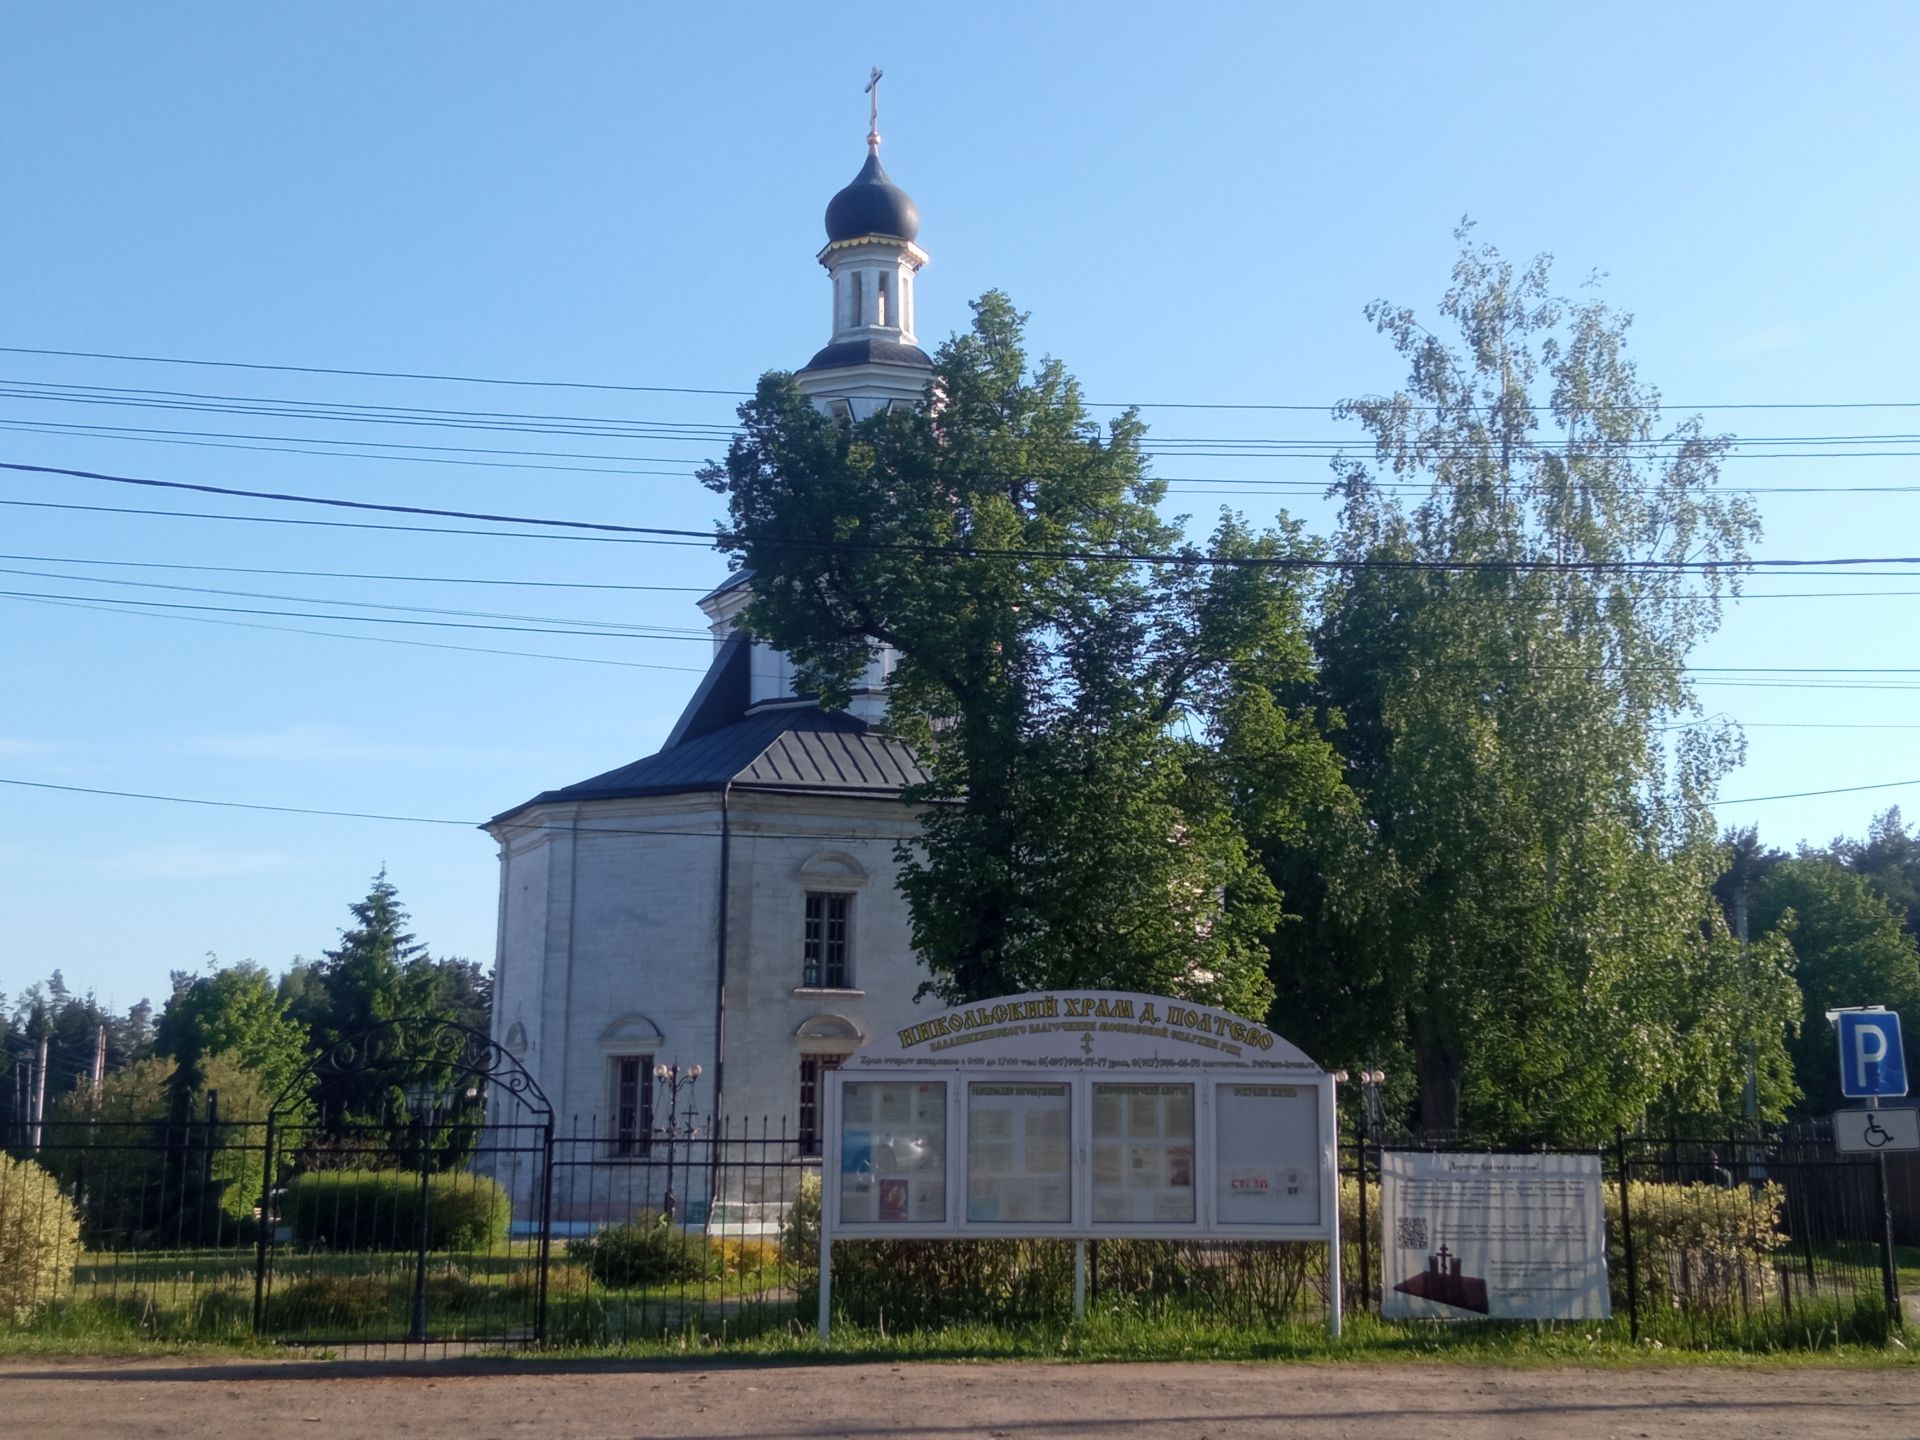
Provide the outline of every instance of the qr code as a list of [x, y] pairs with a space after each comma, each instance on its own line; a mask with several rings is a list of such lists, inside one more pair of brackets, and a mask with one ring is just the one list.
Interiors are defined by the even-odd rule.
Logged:
[[1398, 1247], [1403, 1250], [1425, 1251], [1430, 1248], [1429, 1223], [1427, 1217], [1399, 1217], [1396, 1226], [1396, 1239]]

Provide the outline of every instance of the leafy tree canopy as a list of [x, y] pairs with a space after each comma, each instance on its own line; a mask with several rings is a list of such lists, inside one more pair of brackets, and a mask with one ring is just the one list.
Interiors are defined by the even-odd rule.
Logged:
[[[1920, 949], [1902, 924], [1902, 915], [1866, 878], [1826, 855], [1810, 853], [1782, 861], [1759, 882], [1753, 898], [1751, 921], [1756, 933], [1780, 933], [1791, 943], [1804, 1006], [1792, 1048], [1794, 1074], [1808, 1114], [1824, 1114], [1840, 1106], [1836, 1040], [1824, 1013], [1830, 1008], [1877, 1005], [1920, 1016]], [[1906, 1037], [1910, 1068], [1920, 1056], [1915, 1036]]]
[[[1724, 442], [1694, 419], [1670, 426], [1626, 353], [1627, 320], [1595, 299], [1556, 295], [1545, 256], [1519, 269], [1460, 229], [1460, 255], [1435, 323], [1381, 301], [1368, 314], [1410, 366], [1405, 389], [1340, 407], [1370, 433], [1372, 456], [1337, 461], [1338, 569], [1319, 613], [1317, 702], [1343, 722], [1332, 733], [1359, 804], [1349, 821], [1317, 827], [1296, 867], [1314, 872], [1312, 923], [1281, 931], [1273, 963], [1284, 1009], [1323, 1029], [1346, 1054], [1400, 1056], [1416, 1071], [1419, 1117], [1430, 1127], [1589, 1135], [1671, 1105], [1737, 1115], [1749, 1016], [1786, 1013], [1792, 980], [1774, 973], [1757, 994], [1711, 898], [1720, 864], [1708, 799], [1737, 752], [1737, 738], [1709, 724], [1666, 728], [1696, 710], [1683, 665], [1737, 584], [1758, 524], [1749, 503], [1715, 489]], [[1760, 1045], [1778, 1048], [1763, 1018]]]
[[[732, 545], [754, 582], [744, 628], [794, 658], [802, 683], [829, 705], [845, 705], [878, 648], [891, 662], [889, 727], [912, 745], [931, 777], [907, 797], [922, 808], [923, 838], [901, 852], [914, 939], [942, 996], [955, 1001], [1040, 987], [1110, 985], [1170, 992], [1261, 1014], [1270, 994], [1263, 939], [1279, 917], [1279, 898], [1234, 821], [1234, 785], [1211, 744], [1239, 703], [1269, 749], [1291, 752], [1300, 788], [1338, 784], [1329, 751], [1272, 705], [1255, 720], [1252, 691], [1308, 675], [1300, 572], [1275, 563], [1212, 567], [1156, 511], [1165, 487], [1148, 474], [1137, 414], [1092, 422], [1076, 383], [1056, 360], [1029, 367], [1021, 314], [997, 291], [975, 302], [973, 327], [939, 349], [927, 404], [852, 424], [822, 415], [783, 374], [768, 374], [739, 413], [744, 433], [702, 480], [728, 499]], [[1214, 553], [1273, 563], [1309, 553], [1294, 526], [1260, 534], [1224, 515], [1209, 542]], [[1266, 800], [1276, 814], [1293, 803], [1279, 787]]]
[[155, 1051], [176, 1061], [184, 1074], [197, 1075], [208, 1055], [227, 1054], [257, 1074], [269, 1097], [277, 1097], [296, 1077], [311, 1055], [306, 1029], [292, 1017], [266, 968], [244, 961], [197, 976], [181, 976], [156, 1028]]

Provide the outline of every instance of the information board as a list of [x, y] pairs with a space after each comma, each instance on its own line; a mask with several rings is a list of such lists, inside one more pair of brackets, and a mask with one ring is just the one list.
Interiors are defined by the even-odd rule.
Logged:
[[[1338, 1243], [1333, 1079], [1294, 1045], [1255, 1021], [1171, 997], [1100, 991], [1037, 992], [904, 1016], [827, 1075], [821, 1238], [821, 1326], [825, 1335], [831, 1295], [831, 1251], [836, 1238], [1056, 1237], [1082, 1241], [1107, 1236], [1173, 1240], [1212, 1236]], [[1339, 1331], [1338, 1291], [1329, 1298], [1332, 1327]], [[1084, 1247], [1076, 1246], [1076, 1277], [1084, 1277]]]
[[1236, 1082], [1215, 1085], [1215, 1213], [1220, 1223], [1238, 1225], [1318, 1225], [1322, 1215], [1322, 1189], [1319, 1094], [1316, 1088], [1286, 1085], [1246, 1084]]
[[947, 1085], [938, 1081], [851, 1082], [842, 1087], [839, 1111], [839, 1215], [845, 1224], [942, 1224], [946, 1219], [947, 1143]]
[[967, 1219], [970, 1223], [1068, 1225], [1072, 1218], [1071, 1171], [1071, 1089], [1067, 1083], [1000, 1083], [975, 1081], [967, 1086]]
[[1523, 1155], [1386, 1152], [1382, 1154], [1383, 1318], [1600, 1319], [1611, 1314], [1603, 1221], [1601, 1161], [1598, 1155], [1537, 1154]]
[[1191, 1084], [1138, 1084], [1097, 1082], [1092, 1083], [1092, 1218], [1097, 1225], [1192, 1224], [1197, 1220], [1195, 1177], [1195, 1087]]

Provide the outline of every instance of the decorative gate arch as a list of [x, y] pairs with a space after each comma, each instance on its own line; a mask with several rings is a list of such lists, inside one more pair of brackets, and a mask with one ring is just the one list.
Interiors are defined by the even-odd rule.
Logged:
[[448, 1020], [387, 1020], [337, 1042], [310, 1060], [273, 1101], [266, 1124], [254, 1278], [254, 1333], [286, 1343], [445, 1345], [539, 1343], [546, 1332], [554, 1128], [553, 1108], [535, 1078], [512, 1052], [485, 1033]]

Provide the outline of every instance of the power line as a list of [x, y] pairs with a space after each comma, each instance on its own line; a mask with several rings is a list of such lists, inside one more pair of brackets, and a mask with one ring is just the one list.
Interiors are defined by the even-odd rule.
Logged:
[[[231, 801], [58, 784], [0, 776], [0, 784], [51, 791], [215, 808], [466, 828], [480, 828], [496, 822], [339, 810]], [[524, 832], [587, 833], [642, 838], [658, 836], [720, 840], [720, 830], [635, 829], [542, 822], [502, 822], [502, 828]], [[749, 830], [738, 832], [735, 838], [826, 841], [883, 840], [895, 843], [916, 841], [915, 835], [869, 835], [856, 832], [814, 833]]]
[[303, 517], [242, 515], [220, 512], [194, 512], [60, 502], [0, 499], [0, 506], [82, 512], [247, 523], [390, 532], [406, 534], [439, 534], [495, 538], [619, 544], [646, 543], [712, 550], [711, 542], [663, 539], [641, 542], [622, 535], [584, 534], [556, 534], [434, 526], [383, 524], [372, 522], [332, 521]]
[[[577, 389], [625, 393], [665, 393], [747, 397], [750, 390], [621, 384], [601, 382], [514, 378], [460, 374], [342, 368], [17, 346], [0, 346], [0, 353], [273, 372], [539, 388]], [[1920, 409], [1920, 401], [1795, 401], [1678, 405], [1663, 402], [1663, 409], [1695, 411]], [[1169, 409], [1226, 411], [1331, 412], [1336, 404], [1192, 402], [1160, 401], [1088, 402], [1091, 407], [1105, 409]]]
[[42, 348], [0, 346], [0, 353], [8, 353], [275, 372], [330, 375], [363, 378], [402, 379], [539, 388], [581, 389], [631, 393], [668, 393], [743, 397], [751, 392], [738, 390], [503, 378], [471, 375], [389, 371], [215, 360]]
[[158, 609], [347, 622], [362, 624], [400, 625], [513, 633], [550, 634], [603, 639], [686, 641], [710, 644], [709, 637], [700, 635], [651, 635], [610, 633], [605, 630], [532, 626], [515, 626], [472, 621], [417, 619], [392, 616], [346, 615], [142, 599], [130, 597], [109, 597], [0, 590], [0, 599], [52, 600], [95, 604], [105, 598], [115, 605]]
[[[1443, 561], [1380, 559], [1351, 560], [1291, 557], [1186, 555], [1148, 552], [925, 545], [912, 543], [790, 538], [766, 543], [830, 550], [863, 550], [962, 559], [991, 558], [1220, 566], [1241, 568], [1349, 570], [1372, 569], [1466, 572], [1519, 571], [1550, 573], [1615, 572], [1670, 573], [1741, 569], [1729, 562], [1637, 560], [1609, 561]], [[0, 461], [0, 469], [36, 474], [61, 475], [112, 483], [266, 501], [505, 524], [528, 524], [640, 537], [691, 537], [719, 546], [732, 539], [720, 532], [410, 506], [119, 475], [71, 468]], [[1880, 556], [1876, 557], [1780, 558], [1749, 559], [1743, 565], [1758, 568], [1849, 567], [1874, 564], [1917, 565], [1920, 556]]]
[[[738, 427], [707, 422], [639, 420], [614, 417], [410, 407], [105, 387], [0, 380], [0, 397], [36, 402], [163, 410], [184, 413], [320, 420], [324, 422], [550, 435], [621, 438], [710, 446], [730, 440]], [[1296, 438], [1150, 435], [1140, 450], [1146, 458], [1292, 459], [1325, 461], [1353, 453], [1339, 437]], [[1718, 458], [1914, 458], [1920, 449], [1860, 450], [1868, 444], [1915, 444], [1920, 436], [1897, 431], [1858, 434], [1722, 436], [1729, 448]], [[1669, 459], [1700, 442], [1692, 436], [1650, 436], [1601, 442], [1605, 453]], [[1459, 442], [1432, 450], [1433, 458], [1470, 458], [1482, 453], [1479, 447]], [[1818, 444], [1842, 444], [1853, 448], [1825, 451], [1800, 448], [1768, 453], [1747, 448], [1764, 443], [1803, 448]], [[353, 442], [341, 440], [320, 443], [390, 445], [394, 448], [457, 449], [466, 447], [408, 447], [395, 442]], [[677, 457], [630, 457], [643, 463], [676, 463]], [[1368, 437], [1357, 432], [1352, 439], [1364, 448]], [[63, 423], [15, 421], [16, 425]], [[264, 437], [299, 441], [305, 437]]]
[[1788, 793], [1718, 800], [1713, 803], [1724, 805], [1757, 803], [1861, 792], [1920, 785], [1920, 780], [1905, 780]]
[[[627, 592], [660, 592], [704, 594], [713, 587], [695, 586], [639, 585], [574, 581], [510, 579], [501, 578], [307, 570], [260, 567], [196, 565], [177, 562], [134, 561], [83, 557], [0, 554], [0, 560], [37, 563], [73, 564], [215, 573], [252, 574], [287, 577], [340, 579], [419, 583], [596, 590]], [[1920, 592], [1843, 592], [1860, 594]]]
[[705, 675], [707, 667], [683, 666], [657, 663], [454, 644], [401, 637], [349, 633], [206, 616], [128, 609], [109, 600], [68, 601], [22, 596], [17, 602], [153, 619], [269, 631], [371, 644], [380, 644], [433, 649], [501, 657], [528, 658], [560, 662]]
[[99, 577], [0, 566], [0, 574], [102, 585], [126, 586], [232, 598], [273, 600], [288, 603], [320, 605], [346, 605], [355, 608], [489, 620], [505, 620], [537, 625], [579, 626], [634, 638], [711, 639], [706, 627], [676, 626], [647, 622], [611, 621], [484, 611], [451, 607], [412, 606], [380, 601], [361, 601], [343, 598], [291, 595], [119, 578], [115, 576]]

